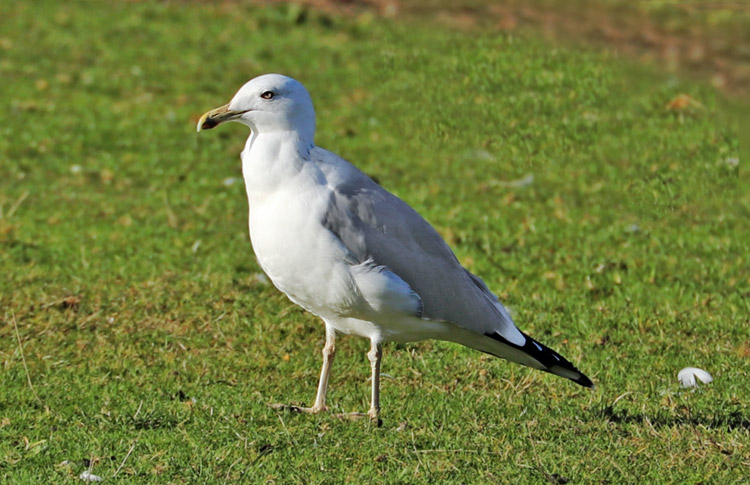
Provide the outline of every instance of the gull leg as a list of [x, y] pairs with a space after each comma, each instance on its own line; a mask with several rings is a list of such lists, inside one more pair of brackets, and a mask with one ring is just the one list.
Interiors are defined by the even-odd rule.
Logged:
[[380, 381], [380, 370], [382, 355], [382, 347], [378, 344], [372, 341], [370, 350], [367, 354], [371, 364], [371, 379], [372, 383], [371, 400], [371, 406], [368, 415], [372, 420], [377, 421], [379, 420], [380, 405], [379, 395]]
[[312, 408], [312, 412], [315, 413], [328, 410], [325, 404], [329, 377], [331, 365], [334, 359], [336, 350], [335, 345], [335, 330], [326, 324], [326, 342], [322, 352], [323, 358], [323, 362], [315, 401]]
[[383, 423], [379, 420], [380, 404], [379, 398], [380, 378], [380, 369], [382, 357], [382, 346], [372, 340], [370, 351], [366, 354], [371, 365], [371, 406], [367, 413], [354, 412], [337, 414], [336, 417], [353, 420], [368, 417], [379, 426]]
[[326, 325], [326, 342], [322, 352], [323, 358], [323, 362], [315, 401], [312, 407], [304, 407], [280, 404], [272, 404], [271, 407], [275, 409], [287, 409], [296, 412], [300, 412], [310, 414], [316, 414], [329, 409], [325, 406], [330, 369], [335, 356], [335, 331], [332, 326]]

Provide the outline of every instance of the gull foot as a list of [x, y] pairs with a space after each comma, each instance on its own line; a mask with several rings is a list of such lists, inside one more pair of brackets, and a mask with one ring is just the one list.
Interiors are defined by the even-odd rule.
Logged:
[[383, 423], [378, 414], [371, 412], [366, 413], [356, 412], [352, 412], [348, 413], [337, 413], [332, 416], [340, 419], [351, 420], [370, 419], [377, 427], [381, 427]]
[[294, 405], [280, 404], [277, 403], [268, 405], [273, 409], [281, 411], [288, 411], [297, 413], [314, 414], [318, 414], [329, 409], [326, 407], [303, 407]]

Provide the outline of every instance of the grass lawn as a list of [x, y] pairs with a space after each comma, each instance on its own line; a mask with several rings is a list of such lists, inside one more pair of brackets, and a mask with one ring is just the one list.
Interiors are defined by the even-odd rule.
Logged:
[[[0, 202], [0, 477], [2, 483], [68, 483], [87, 469], [109, 482], [176, 483], [498, 482], [509, 483], [742, 483], [750, 468], [750, 224], [750, 193], [738, 185], [739, 135], [711, 88], [644, 68], [605, 52], [584, 52], [556, 46], [528, 34], [470, 33], [362, 16], [332, 17], [295, 7], [252, 7], [242, 2], [5, 2], [0, 33]], [[383, 426], [274, 411], [268, 403], [312, 403], [324, 337], [323, 324], [291, 303], [261, 276], [246, 233], [247, 209], [238, 156], [247, 132], [236, 124], [196, 136], [194, 123], [202, 112], [225, 103], [246, 80], [267, 71], [294, 75], [309, 88], [318, 109], [318, 143], [351, 160], [421, 212], [447, 239], [464, 265], [482, 277], [512, 310], [519, 327], [568, 357], [598, 384], [595, 391], [452, 344], [429, 342], [384, 347]], [[329, 399], [334, 411], [365, 411], [369, 403], [367, 340], [343, 337], [334, 363]], [[708, 369], [716, 381], [694, 390], [680, 390], [675, 374], [686, 365]]]

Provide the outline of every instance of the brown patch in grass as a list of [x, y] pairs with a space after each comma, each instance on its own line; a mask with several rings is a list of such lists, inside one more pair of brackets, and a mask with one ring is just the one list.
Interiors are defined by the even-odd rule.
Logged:
[[[708, 80], [718, 89], [730, 95], [742, 97], [750, 96], [750, 25], [750, 5], [740, 2], [686, 2], [672, 6], [670, 11], [650, 12], [643, 2], [596, 2], [589, 0], [577, 0], [566, 2], [558, 0], [539, 0], [532, 2], [521, 0], [506, 0], [500, 3], [487, 0], [412, 0], [300, 0], [293, 3], [332, 13], [350, 15], [368, 12], [384, 17], [421, 18], [454, 28], [468, 30], [480, 28], [510, 31], [525, 29], [540, 30], [545, 36], [555, 40], [571, 40], [609, 47], [620, 53], [643, 61], [657, 63], [670, 69], [688, 72]], [[731, 21], [728, 28], [723, 24], [710, 21], [711, 15], [740, 19]], [[283, 0], [256, 0], [256, 3], [269, 4], [292, 3]]]

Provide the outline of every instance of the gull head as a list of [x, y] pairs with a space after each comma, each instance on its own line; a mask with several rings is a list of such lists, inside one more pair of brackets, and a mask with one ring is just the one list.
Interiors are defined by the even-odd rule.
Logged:
[[254, 78], [243, 85], [228, 104], [214, 109], [203, 114], [197, 123], [197, 131], [211, 129], [225, 122], [232, 121], [242, 123], [258, 134], [274, 132], [296, 132], [303, 137], [312, 139], [315, 129], [315, 113], [310, 95], [302, 84], [290, 77], [278, 74], [267, 74]]

